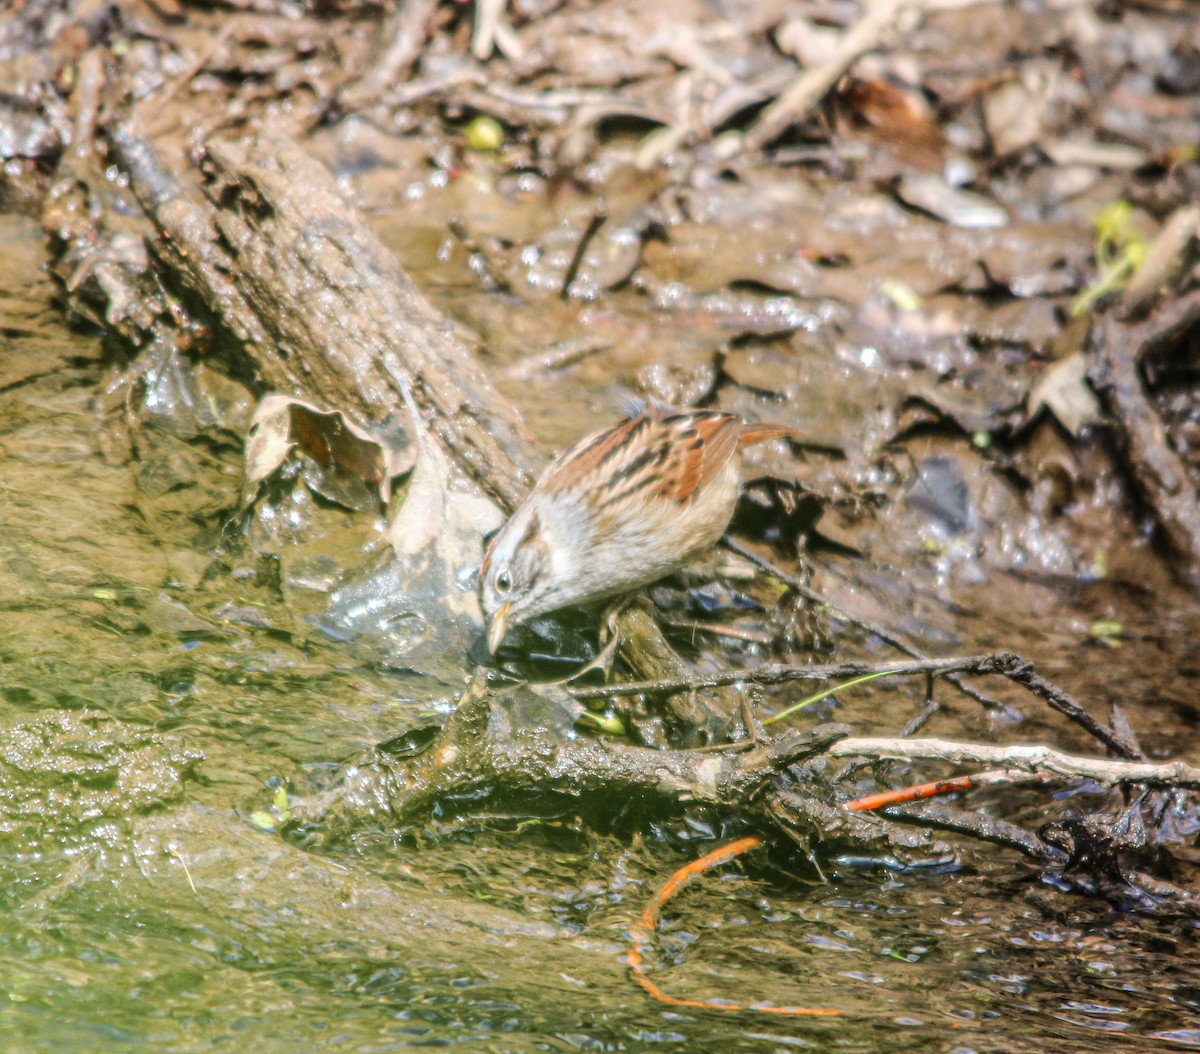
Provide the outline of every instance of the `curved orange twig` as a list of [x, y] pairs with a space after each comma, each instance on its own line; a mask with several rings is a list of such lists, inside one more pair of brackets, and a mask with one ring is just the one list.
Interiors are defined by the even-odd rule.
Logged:
[[763, 838], [750, 836], [725, 845], [689, 863], [674, 873], [660, 888], [630, 929], [630, 943], [626, 959], [636, 983], [652, 997], [666, 1005], [732, 1012], [755, 1012], [791, 1016], [842, 1016], [842, 1011], [834, 1009], [764, 1006], [715, 1002], [706, 1000], [681, 999], [667, 995], [647, 976], [642, 952], [652, 940], [662, 908], [683, 886], [702, 873], [731, 860], [763, 844]]

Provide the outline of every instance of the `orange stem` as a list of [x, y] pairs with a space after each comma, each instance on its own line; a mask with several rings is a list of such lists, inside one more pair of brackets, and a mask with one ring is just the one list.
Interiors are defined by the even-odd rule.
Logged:
[[850, 811], [871, 811], [892, 805], [917, 801], [940, 795], [970, 790], [976, 785], [970, 776], [959, 776], [877, 793], [852, 800], [844, 803], [844, 807]]
[[[643, 953], [652, 941], [661, 912], [670, 899], [694, 878], [762, 845], [763, 839], [757, 836], [748, 836], [714, 850], [680, 868], [660, 887], [629, 931], [630, 944], [625, 958], [636, 983], [654, 999], [666, 1005], [732, 1012], [754, 1012], [791, 1016], [842, 1016], [842, 1011], [830, 1008], [780, 1007], [716, 1002], [708, 1000], [681, 999], [668, 995], [647, 975]], [[965, 791], [975, 787], [975, 781], [970, 776], [959, 776], [869, 795], [844, 803], [845, 808], [854, 812], [875, 810], [892, 805], [922, 800], [940, 795]]]
[[642, 952], [651, 943], [662, 908], [680, 889], [694, 878], [763, 844], [763, 838], [750, 836], [725, 845], [689, 863], [674, 873], [658, 890], [630, 930], [630, 943], [626, 958], [635, 982], [653, 998], [666, 1005], [732, 1012], [754, 1012], [792, 1016], [841, 1016], [841, 1010], [797, 1007], [782, 1007], [724, 1003], [706, 1000], [680, 999], [666, 994], [647, 975]]

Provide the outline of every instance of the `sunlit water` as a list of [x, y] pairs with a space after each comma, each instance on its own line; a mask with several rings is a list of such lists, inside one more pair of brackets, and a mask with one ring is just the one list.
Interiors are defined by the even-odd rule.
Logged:
[[311, 617], [322, 597], [290, 586], [222, 527], [236, 515], [239, 452], [231, 446], [178, 465], [179, 487], [148, 486], [137, 463], [106, 453], [96, 407], [99, 389], [111, 376], [94, 338], [65, 331], [36, 272], [38, 236], [32, 225], [5, 218], [0, 233], [10, 268], [0, 279], [7, 383], [0, 396], [0, 806], [0, 1049], [15, 1051], [395, 1051], [423, 1047], [508, 1051], [772, 1050], [927, 1051], [1162, 1050], [1165, 1042], [1200, 1048], [1200, 984], [1193, 923], [1115, 913], [1102, 903], [1056, 893], [1022, 862], [980, 846], [963, 850], [970, 866], [901, 872], [826, 862], [824, 882], [797, 856], [761, 853], [701, 880], [670, 906], [650, 967], [656, 980], [677, 997], [841, 1007], [846, 1019], [816, 1021], [658, 1006], [631, 984], [622, 961], [626, 930], [656, 886], [685, 861], [734, 833], [703, 813], [641, 829], [627, 802], [612, 802], [612, 822], [511, 802], [460, 818], [433, 815], [421, 829], [394, 831], [385, 813], [287, 835], [289, 803], [336, 788], [338, 773], [378, 742], [444, 715], [454, 691], [385, 672], [355, 645], [327, 640]]

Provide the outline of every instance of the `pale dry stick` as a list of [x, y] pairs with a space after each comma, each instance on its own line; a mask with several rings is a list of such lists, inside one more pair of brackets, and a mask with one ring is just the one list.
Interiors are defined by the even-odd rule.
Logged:
[[921, 0], [874, 0], [861, 20], [845, 32], [833, 54], [826, 62], [803, 71], [763, 113], [745, 134], [743, 149], [758, 150], [775, 138], [790, 124], [802, 117], [823, 98], [830, 89], [858, 58], [876, 47], [885, 33], [896, 24], [903, 11], [910, 8], [919, 9], [925, 5]]
[[454, 67], [446, 71], [435, 75], [423, 76], [421, 79], [394, 86], [382, 101], [394, 111], [410, 108], [423, 99], [440, 95], [448, 95], [452, 92], [466, 88], [478, 88], [486, 84], [486, 75], [481, 69], [468, 67]]
[[1090, 779], [1105, 786], [1141, 783], [1172, 788], [1200, 789], [1200, 768], [1178, 761], [1157, 764], [1145, 762], [1108, 760], [1068, 754], [1042, 745], [997, 746], [932, 738], [902, 739], [891, 737], [849, 737], [830, 744], [825, 753], [830, 756], [902, 760], [931, 760], [962, 764], [981, 764], [991, 766], [1001, 771], [972, 775], [971, 780], [978, 782], [1019, 782], [1032, 778]]
[[495, 43], [495, 31], [505, 7], [505, 0], [481, 0], [476, 6], [476, 13], [471, 42], [471, 52], [477, 60], [484, 61], [491, 56]]
[[1123, 318], [1134, 318], [1152, 306], [1159, 296], [1182, 280], [1195, 262], [1197, 236], [1200, 232], [1200, 205], [1190, 204], [1178, 209], [1169, 217], [1159, 234], [1150, 245], [1121, 295], [1120, 309]]
[[519, 59], [524, 55], [524, 47], [505, 18], [506, 0], [480, 0], [476, 5], [476, 17], [471, 40], [471, 50], [474, 57], [480, 61], [485, 61], [490, 57], [494, 49], [498, 49], [506, 58]]
[[534, 110], [551, 110], [590, 106], [605, 108], [607, 112], [618, 112], [637, 116], [644, 116], [655, 112], [644, 103], [640, 104], [633, 97], [606, 90], [586, 88], [530, 89], [503, 83], [488, 84], [488, 92], [497, 98], [518, 107]]
[[654, 168], [669, 154], [678, 148], [695, 132], [699, 131], [700, 123], [695, 108], [690, 102], [699, 74], [690, 67], [681, 71], [674, 81], [669, 95], [671, 102], [672, 115], [670, 121], [647, 136], [639, 146], [635, 154], [634, 165], [640, 171], [647, 172]]
[[342, 102], [351, 109], [374, 103], [389, 89], [398, 83], [417, 60], [427, 39], [429, 26], [437, 7], [437, 0], [401, 0], [387, 17], [381, 28], [381, 33], [387, 44], [367, 72], [344, 90]]
[[769, 634], [739, 627], [724, 625], [712, 622], [683, 619], [663, 619], [661, 623], [673, 629], [691, 630], [694, 636], [695, 632], [704, 632], [718, 637], [766, 646], [771, 644], [774, 638]]
[[590, 336], [578, 339], [566, 341], [523, 357], [503, 371], [506, 376], [515, 380], [530, 380], [543, 373], [563, 370], [580, 362], [592, 355], [610, 349], [614, 343], [608, 337]]

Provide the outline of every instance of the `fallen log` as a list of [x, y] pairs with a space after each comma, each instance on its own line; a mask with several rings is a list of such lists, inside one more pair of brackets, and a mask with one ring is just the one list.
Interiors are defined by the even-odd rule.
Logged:
[[491, 387], [443, 317], [417, 289], [396, 260], [346, 202], [328, 171], [291, 141], [264, 135], [234, 142], [211, 142], [203, 148], [200, 165], [208, 180], [190, 191], [168, 170], [152, 144], [123, 125], [113, 137], [117, 162], [129, 173], [131, 188], [159, 231], [149, 246], [168, 284], [177, 283], [247, 347], [258, 387], [307, 396], [361, 415], [367, 421], [382, 419], [402, 406], [402, 388], [408, 384], [434, 431], [465, 473], [510, 510], [531, 484], [540, 465], [514, 411]]

